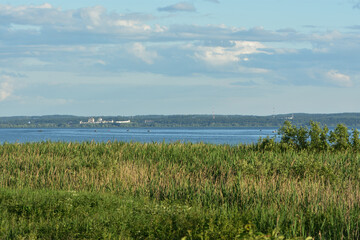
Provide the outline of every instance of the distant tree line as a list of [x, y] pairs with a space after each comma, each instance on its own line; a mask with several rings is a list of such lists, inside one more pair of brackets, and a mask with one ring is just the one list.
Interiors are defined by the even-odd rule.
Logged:
[[264, 116], [240, 115], [150, 115], [128, 116], [91, 116], [97, 118], [101, 117], [104, 120], [131, 120], [131, 124], [102, 124], [100, 125], [80, 124], [80, 121], [87, 121], [89, 117], [85, 116], [59, 115], [37, 116], [0, 117], [0, 128], [113, 128], [122, 127], [126, 128], [133, 127], [222, 127], [272, 127], [277, 128], [281, 127], [284, 121], [288, 120], [297, 126], [306, 126], [310, 127], [309, 122], [312, 120], [326, 125], [330, 127], [334, 127], [338, 124], [344, 124], [348, 126], [356, 127], [360, 126], [360, 113], [323, 114], [308, 114], [298, 113], [296, 114], [288, 114]]

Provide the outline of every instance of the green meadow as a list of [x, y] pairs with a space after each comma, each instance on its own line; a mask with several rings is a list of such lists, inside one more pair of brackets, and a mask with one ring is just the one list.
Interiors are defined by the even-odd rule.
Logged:
[[[133, 143], [115, 142], [101, 143], [91, 142], [79, 143], [49, 142], [0, 144], [0, 239], [282, 239], [360, 239], [360, 152], [354, 146], [358, 143], [348, 135], [344, 146], [338, 146], [341, 141], [341, 129], [330, 134], [327, 147], [322, 147], [321, 136], [326, 129], [316, 128], [316, 124], [307, 132], [314, 140], [301, 145], [302, 128], [286, 125], [281, 130], [284, 136], [279, 144], [271, 139], [264, 139], [253, 145], [222, 145], [182, 143]], [[321, 142], [315, 143], [315, 129]]]

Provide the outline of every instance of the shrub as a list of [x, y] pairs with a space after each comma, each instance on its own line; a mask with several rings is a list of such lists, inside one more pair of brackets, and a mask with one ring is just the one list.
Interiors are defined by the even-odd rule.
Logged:
[[309, 134], [308, 129], [305, 127], [301, 127], [297, 128], [294, 124], [293, 126], [290, 121], [285, 121], [283, 126], [279, 129], [279, 134], [281, 134], [282, 135], [281, 142], [286, 144], [294, 148], [299, 149], [306, 149], [308, 145], [307, 138], [308, 140]]

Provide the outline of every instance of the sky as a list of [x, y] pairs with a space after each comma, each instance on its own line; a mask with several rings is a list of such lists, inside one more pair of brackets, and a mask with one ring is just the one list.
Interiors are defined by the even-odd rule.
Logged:
[[72, 0], [29, 1], [25, 0], [3, 0], [0, 4], [0, 116], [9, 116], [67, 114], [82, 116], [124, 116], [158, 114], [214, 114], [263, 115], [290, 113], [325, 113], [360, 112], [360, 0], [191, 0], [187, 1], [157, 0]]

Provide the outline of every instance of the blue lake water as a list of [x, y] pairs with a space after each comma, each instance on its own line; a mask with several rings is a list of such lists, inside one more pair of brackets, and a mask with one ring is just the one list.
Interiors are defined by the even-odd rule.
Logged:
[[259, 137], [276, 136], [275, 128], [148, 128], [131, 128], [127, 129], [121, 128], [111, 128], [87, 129], [83, 128], [77, 129], [66, 128], [60, 129], [0, 129], [0, 144], [5, 142], [12, 143], [17, 142], [22, 143], [27, 142], [56, 141], [75, 142], [94, 141], [99, 142], [116, 141], [149, 143], [150, 142], [175, 142], [175, 141], [196, 143], [200, 142], [216, 144], [228, 144], [235, 145], [241, 143], [253, 143], [258, 141]]

